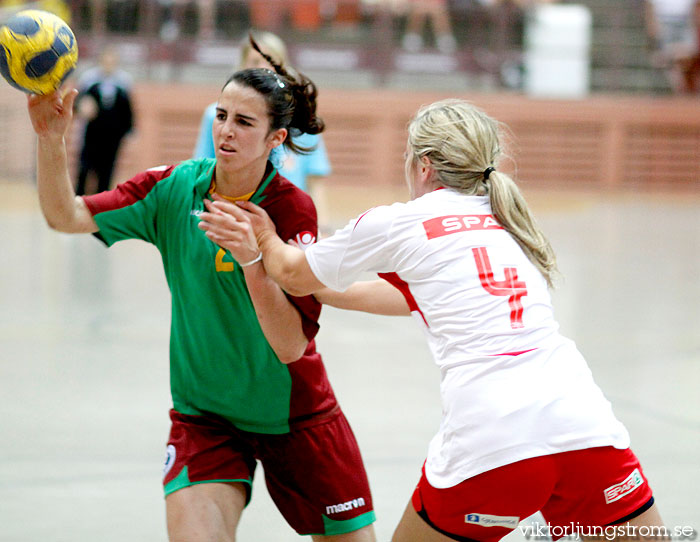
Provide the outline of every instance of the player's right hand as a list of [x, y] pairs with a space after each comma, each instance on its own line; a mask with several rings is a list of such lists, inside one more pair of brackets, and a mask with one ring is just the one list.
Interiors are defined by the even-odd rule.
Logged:
[[63, 138], [72, 120], [74, 103], [78, 93], [77, 89], [71, 88], [65, 90], [59, 89], [51, 94], [45, 95], [28, 95], [27, 101], [29, 116], [34, 130], [40, 138]]

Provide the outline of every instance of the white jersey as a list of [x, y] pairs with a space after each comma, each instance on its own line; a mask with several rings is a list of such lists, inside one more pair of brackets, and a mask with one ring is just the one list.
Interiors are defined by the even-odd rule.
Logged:
[[412, 201], [374, 208], [349, 223], [344, 229], [306, 249], [306, 257], [314, 274], [325, 286], [342, 291], [368, 271], [378, 273], [402, 291], [415, 318], [424, 331], [435, 362], [440, 367], [443, 414], [440, 430], [431, 442], [426, 463], [426, 476], [433, 487], [448, 488], [480, 473], [527, 458], [592, 447], [610, 445], [622, 449], [629, 447], [629, 434], [612, 412], [611, 406], [593, 380], [589, 368], [573, 342], [559, 335], [546, 282], [518, 245], [492, 216], [488, 196], [465, 196], [451, 189], [439, 189]]

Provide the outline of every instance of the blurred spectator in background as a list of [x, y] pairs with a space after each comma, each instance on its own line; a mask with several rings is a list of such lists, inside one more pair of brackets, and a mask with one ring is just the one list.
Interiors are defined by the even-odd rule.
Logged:
[[407, 14], [406, 28], [402, 43], [404, 49], [411, 52], [416, 52], [422, 49], [424, 45], [423, 34], [424, 28], [427, 23], [431, 23], [437, 47], [441, 53], [450, 54], [456, 51], [457, 43], [453, 33], [447, 0], [403, 0]]
[[689, 92], [697, 89], [698, 51], [698, 22], [700, 9], [698, 0], [646, 0], [646, 16], [647, 28], [652, 50], [652, 62], [667, 71], [671, 85], [676, 92]]
[[556, 4], [560, 0], [477, 0], [483, 7], [488, 10], [493, 33], [490, 50], [481, 51], [481, 61], [488, 71], [496, 76], [501, 86], [511, 89], [521, 89], [523, 81], [523, 43], [525, 28], [528, 23], [528, 12], [543, 4]]
[[71, 15], [70, 8], [64, 0], [41, 0], [37, 1], [17, 0], [0, 0], [0, 7], [5, 8], [16, 8], [18, 11], [22, 9], [38, 9], [47, 11], [53, 13], [61, 18], [68, 23], [70, 23]]
[[[283, 145], [277, 147], [270, 153], [270, 159], [281, 175], [311, 195], [317, 208], [318, 222], [323, 229], [327, 224], [327, 216], [325, 190], [320, 179], [327, 176], [332, 172], [322, 135], [304, 134], [293, 135], [294, 142], [301, 147], [312, 149], [309, 153], [299, 154], [291, 151]], [[216, 103], [212, 103], [206, 109], [202, 117], [193, 158], [215, 158], [215, 153], [212, 132], [213, 121], [216, 114]], [[259, 31], [252, 33], [261, 50], [289, 69], [289, 60], [286, 45], [277, 35], [270, 32]], [[272, 68], [268, 62], [252, 47], [247, 36], [242, 43], [238, 69], [255, 68]]]
[[253, 27], [276, 31], [280, 29], [285, 20], [285, 16], [289, 14], [293, 27], [302, 30], [317, 30], [321, 23], [321, 0], [249, 0], [251, 22]]
[[363, 16], [363, 0], [328, 0], [323, 4], [322, 11], [322, 15], [332, 23], [334, 37], [356, 36]]
[[696, 0], [692, 12], [692, 27], [695, 37], [695, 48], [694, 52], [688, 60], [681, 67], [685, 89], [687, 92], [694, 93], [700, 92], [700, 0]]
[[88, 178], [96, 180], [96, 192], [101, 192], [109, 189], [116, 160], [122, 140], [133, 129], [133, 113], [131, 95], [131, 78], [129, 74], [118, 68], [119, 58], [117, 51], [112, 47], [106, 47], [101, 53], [98, 66], [88, 70], [79, 78], [77, 86], [80, 93], [76, 102], [77, 117], [85, 123], [79, 163], [78, 179], [76, 189], [77, 195], [85, 195]]

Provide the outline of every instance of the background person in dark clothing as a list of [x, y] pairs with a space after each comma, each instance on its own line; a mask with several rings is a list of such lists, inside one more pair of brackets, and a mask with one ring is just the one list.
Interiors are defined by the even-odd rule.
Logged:
[[133, 126], [133, 114], [130, 94], [131, 78], [126, 72], [118, 68], [119, 57], [113, 48], [107, 48], [102, 52], [98, 66], [85, 72], [78, 83], [80, 94], [77, 107], [78, 116], [86, 122], [80, 156], [78, 178], [76, 189], [78, 195], [86, 194], [86, 185], [89, 177], [93, 176], [96, 180], [96, 192], [101, 192], [109, 189], [112, 176], [120, 145], [125, 135], [130, 132]]

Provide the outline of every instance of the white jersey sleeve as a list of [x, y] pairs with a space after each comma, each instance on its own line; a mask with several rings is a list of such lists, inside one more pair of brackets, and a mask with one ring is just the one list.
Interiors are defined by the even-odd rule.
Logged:
[[389, 249], [390, 232], [393, 219], [395, 205], [372, 208], [349, 222], [347, 226], [330, 237], [321, 240], [307, 249], [305, 254], [312, 271], [319, 281], [328, 287], [342, 292], [359, 278], [363, 272], [381, 272], [390, 270], [392, 255]]

